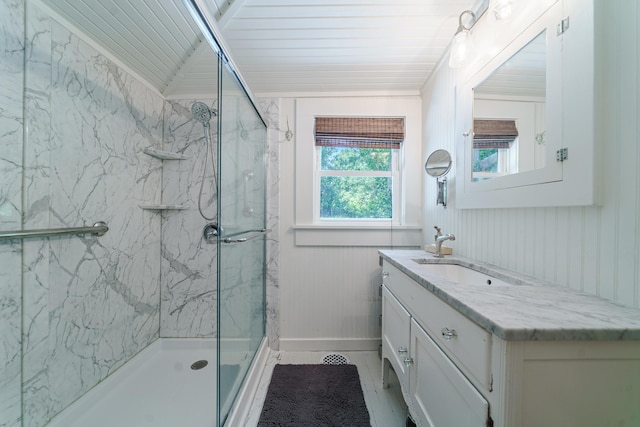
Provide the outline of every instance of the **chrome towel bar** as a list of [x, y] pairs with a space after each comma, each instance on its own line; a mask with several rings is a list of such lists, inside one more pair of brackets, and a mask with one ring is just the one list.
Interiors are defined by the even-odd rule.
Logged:
[[107, 223], [103, 221], [98, 221], [93, 226], [89, 227], [64, 228], [50, 229], [22, 230], [0, 232], [0, 241], [3, 240], [28, 238], [47, 237], [80, 234], [93, 234], [99, 237], [104, 235], [109, 229]]

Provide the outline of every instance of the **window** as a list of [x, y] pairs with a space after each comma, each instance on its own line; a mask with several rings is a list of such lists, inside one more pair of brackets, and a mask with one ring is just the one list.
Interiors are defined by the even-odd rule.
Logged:
[[394, 178], [391, 173], [397, 176], [397, 166], [392, 172], [392, 165], [397, 164], [396, 157], [391, 149], [367, 149], [339, 147], [318, 147], [318, 178], [316, 193], [319, 197], [319, 216], [320, 220], [329, 219], [393, 219], [393, 190]]
[[[294, 157], [295, 167], [293, 171], [283, 170], [281, 179], [293, 181], [294, 208], [292, 214], [295, 244], [303, 246], [418, 246], [421, 242], [421, 223], [423, 168], [421, 129], [421, 100], [419, 96], [375, 97], [354, 97], [299, 98], [292, 102], [290, 111], [295, 112], [296, 143], [290, 152]], [[364, 140], [357, 135], [347, 144], [346, 138], [335, 138], [332, 131], [318, 134], [316, 119], [324, 117], [350, 119], [402, 119], [404, 128], [399, 138], [392, 138], [391, 146], [381, 146], [376, 135], [367, 135], [370, 145], [360, 145]]]
[[399, 165], [399, 159], [404, 138], [404, 118], [372, 117], [315, 117], [315, 129], [314, 222], [319, 223], [326, 221], [353, 221], [357, 223], [382, 221], [399, 223], [401, 201], [401, 177]]

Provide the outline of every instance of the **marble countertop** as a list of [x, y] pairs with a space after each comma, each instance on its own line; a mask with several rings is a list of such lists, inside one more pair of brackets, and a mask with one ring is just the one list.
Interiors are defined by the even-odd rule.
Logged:
[[[496, 267], [488, 264], [457, 256], [434, 257], [429, 253], [418, 250], [379, 250], [380, 256], [484, 329], [505, 340], [640, 340], [640, 310], [612, 302], [608, 300]], [[428, 273], [423, 265], [413, 259], [424, 259], [431, 263], [458, 264], [513, 284], [509, 286], [466, 286], [446, 280]]]

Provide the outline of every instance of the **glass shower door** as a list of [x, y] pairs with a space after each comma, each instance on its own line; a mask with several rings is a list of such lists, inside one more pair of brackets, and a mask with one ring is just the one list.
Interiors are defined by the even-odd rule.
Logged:
[[220, 178], [218, 204], [220, 235], [218, 242], [218, 293], [217, 314], [218, 336], [218, 423], [222, 426], [228, 415], [237, 393], [265, 334], [265, 238], [266, 234], [265, 195], [265, 168], [266, 126], [256, 111], [235, 75], [225, 64], [221, 64], [220, 80], [219, 159], [218, 169]]

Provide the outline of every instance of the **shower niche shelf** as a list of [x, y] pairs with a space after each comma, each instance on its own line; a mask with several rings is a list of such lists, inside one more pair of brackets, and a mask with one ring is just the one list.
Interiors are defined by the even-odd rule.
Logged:
[[156, 211], [171, 210], [184, 210], [189, 209], [189, 206], [185, 205], [169, 205], [159, 204], [155, 204], [153, 205], [139, 205], [140, 208], [144, 210], [152, 210]]
[[154, 148], [148, 147], [143, 149], [143, 152], [148, 155], [162, 160], [184, 160], [190, 157], [177, 153], [169, 152], [156, 149]]

